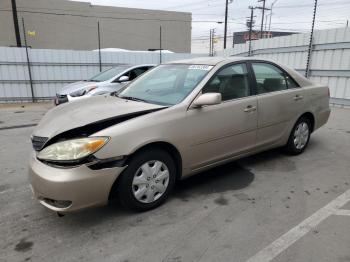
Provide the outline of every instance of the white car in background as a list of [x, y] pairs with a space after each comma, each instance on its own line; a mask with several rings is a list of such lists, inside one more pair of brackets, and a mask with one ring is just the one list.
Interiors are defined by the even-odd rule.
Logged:
[[56, 105], [89, 97], [99, 95], [110, 93], [117, 91], [134, 79], [148, 70], [154, 67], [154, 64], [143, 64], [135, 66], [131, 65], [121, 65], [111, 68], [100, 73], [87, 80], [76, 82], [68, 85], [64, 87], [57, 93], [54, 101]]

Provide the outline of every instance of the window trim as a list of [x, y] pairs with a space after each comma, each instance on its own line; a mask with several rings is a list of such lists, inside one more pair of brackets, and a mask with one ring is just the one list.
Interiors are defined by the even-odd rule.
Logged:
[[[283, 92], [296, 89], [301, 88], [301, 87], [297, 81], [292, 77], [280, 66], [270, 61], [254, 60], [249, 60], [248, 62], [251, 72], [253, 80], [254, 88], [254, 94], [259, 96], [262, 95], [274, 93], [279, 92]], [[279, 69], [283, 74], [284, 80], [285, 78], [287, 88], [283, 90], [277, 90], [275, 91], [258, 94], [257, 91], [257, 83], [255, 73], [253, 69], [253, 63], [256, 64], [256, 63], [265, 64], [269, 64]], [[296, 85], [296, 87], [290, 88], [289, 89], [288, 84], [286, 76], [288, 76]]]
[[252, 77], [252, 75], [250, 69], [249, 64], [247, 61], [241, 60], [243, 61], [237, 61], [230, 63], [224, 65], [217, 69], [211, 77], [205, 84], [202, 88], [197, 94], [195, 98], [191, 103], [192, 104], [195, 99], [201, 94], [203, 89], [206, 85], [207, 84], [215, 78], [218, 72], [226, 68], [234, 65], [245, 64], [247, 71], [248, 79], [249, 91], [249, 95], [244, 97], [236, 98], [228, 100], [222, 100], [221, 104], [237, 100], [239, 100], [251, 97], [257, 95], [253, 93], [254, 89], [254, 80]]

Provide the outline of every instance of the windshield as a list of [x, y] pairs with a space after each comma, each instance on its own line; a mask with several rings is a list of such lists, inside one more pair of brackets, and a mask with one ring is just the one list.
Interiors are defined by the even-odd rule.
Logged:
[[100, 74], [98, 74], [87, 80], [88, 81], [97, 82], [101, 82], [106, 81], [116, 76], [126, 70], [130, 66], [117, 66], [119, 67], [114, 67], [99, 73]]
[[140, 78], [129, 84], [127, 88], [122, 91], [119, 95], [119, 97], [143, 101], [156, 104], [165, 105], [174, 105], [179, 103], [188, 96], [209, 71], [213, 67], [206, 65], [183, 65], [179, 64], [177, 65], [161, 65], [146, 73]]

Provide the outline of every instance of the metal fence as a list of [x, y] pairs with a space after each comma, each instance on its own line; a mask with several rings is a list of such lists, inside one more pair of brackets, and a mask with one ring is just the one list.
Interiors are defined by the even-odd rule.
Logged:
[[[329, 85], [330, 89], [332, 103], [344, 105], [350, 105], [350, 28], [338, 28], [340, 29], [323, 30], [315, 31], [314, 33], [311, 57], [309, 73], [309, 77], [311, 80]], [[252, 41], [251, 55], [255, 57], [271, 59], [289, 66], [295, 69], [304, 75], [306, 69], [308, 45], [310, 34], [295, 34], [293, 35]], [[225, 56], [248, 56], [249, 46], [249, 42], [235, 45], [233, 49], [227, 49], [221, 52], [217, 52], [216, 55]]]
[[[33, 97], [35, 101], [48, 100], [55, 96], [56, 92], [65, 85], [77, 81], [88, 78], [99, 72], [99, 53], [94, 51], [49, 50], [47, 49], [28, 49], [29, 61], [29, 67], [25, 48], [20, 48], [0, 47], [0, 102], [33, 101]], [[162, 62], [204, 56], [199, 54], [177, 53], [163, 53], [160, 58], [160, 52], [101, 52], [102, 70], [106, 69], [119, 64], [150, 64], [158, 64], [161, 60]], [[29, 69], [31, 72], [32, 80], [30, 80]]]

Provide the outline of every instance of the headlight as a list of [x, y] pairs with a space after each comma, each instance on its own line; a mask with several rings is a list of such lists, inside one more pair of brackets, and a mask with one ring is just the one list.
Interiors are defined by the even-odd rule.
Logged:
[[109, 137], [90, 137], [88, 138], [82, 138], [64, 141], [62, 142], [58, 142], [47, 147], [38, 153], [37, 158], [42, 160], [51, 161], [67, 161], [78, 160], [88, 156], [96, 152], [100, 149], [109, 141]]
[[97, 86], [91, 86], [86, 88], [85, 88], [74, 92], [69, 95], [72, 97], [79, 97], [84, 95], [97, 88]]
[[85, 89], [81, 89], [81, 90], [76, 91], [70, 94], [68, 94], [72, 97], [78, 97], [83, 95], [87, 92], [86, 91]]

